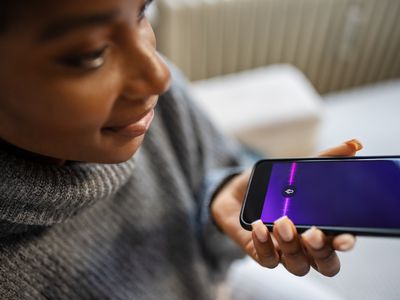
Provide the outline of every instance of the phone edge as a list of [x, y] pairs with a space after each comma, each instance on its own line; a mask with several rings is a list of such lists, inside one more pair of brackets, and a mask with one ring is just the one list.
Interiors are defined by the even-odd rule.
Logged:
[[[381, 156], [365, 156], [339, 157], [335, 156], [331, 157], [308, 157], [286, 158], [280, 158], [262, 159], [257, 161], [254, 165], [246, 188], [246, 192], [243, 201], [239, 217], [241, 226], [246, 230], [252, 231], [251, 223], [248, 223], [243, 220], [243, 212], [246, 204], [247, 198], [254, 173], [257, 166], [264, 161], [280, 161], [307, 160], [314, 159], [323, 160], [325, 159], [330, 160], [355, 159], [368, 159], [395, 158], [400, 158], [400, 155], [385, 155]], [[320, 226], [316, 227], [327, 234], [331, 234], [335, 235], [345, 233], [347, 233], [359, 236], [391, 237], [400, 237], [400, 230], [392, 230], [376, 228], [368, 228], [368, 230], [363, 228], [349, 227], [334, 227]], [[297, 232], [302, 233], [313, 226], [295, 225]], [[273, 223], [264, 223], [271, 232], [273, 229]]]

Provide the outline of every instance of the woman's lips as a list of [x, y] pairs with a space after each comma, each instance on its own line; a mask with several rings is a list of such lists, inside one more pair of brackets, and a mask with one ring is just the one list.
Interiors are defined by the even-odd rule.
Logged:
[[128, 137], [132, 138], [140, 136], [146, 133], [149, 128], [152, 121], [154, 117], [154, 109], [151, 109], [151, 110], [138, 120], [133, 123], [129, 124], [125, 126], [115, 127], [109, 127], [102, 129], [105, 131], [114, 133], [119, 135]]

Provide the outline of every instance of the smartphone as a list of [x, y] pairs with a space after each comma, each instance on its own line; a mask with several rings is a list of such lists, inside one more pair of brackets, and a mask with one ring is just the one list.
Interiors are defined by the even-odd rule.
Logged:
[[274, 221], [283, 216], [288, 216], [296, 226], [298, 232], [302, 232], [314, 225], [329, 234], [348, 233], [359, 235], [392, 236], [400, 236], [400, 156], [370, 156], [366, 157], [274, 159], [262, 160], [255, 164], [240, 215], [240, 223], [246, 230], [251, 230], [251, 222], [260, 219], [271, 229]]

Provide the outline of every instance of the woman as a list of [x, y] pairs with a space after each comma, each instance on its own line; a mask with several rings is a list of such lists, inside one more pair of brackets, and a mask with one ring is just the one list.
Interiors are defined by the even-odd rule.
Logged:
[[[13, 1], [1, 2], [2, 25], [0, 40], [0, 136], [2, 140], [0, 150], [0, 293], [3, 299], [209, 299], [213, 297], [212, 282], [234, 258], [242, 255], [240, 248], [262, 265], [273, 268], [281, 261], [292, 274], [305, 275], [311, 265], [324, 275], [331, 276], [339, 272], [339, 262], [334, 250], [349, 250], [355, 243], [351, 235], [327, 237], [314, 228], [299, 238], [291, 221], [286, 218], [277, 221], [272, 237], [259, 221], [251, 234], [240, 227], [238, 215], [250, 172], [241, 172], [237, 147], [218, 132], [192, 103], [185, 87], [185, 81], [173, 67], [171, 80], [169, 68], [155, 50], [155, 38], [144, 13], [149, 1], [135, 0], [99, 0], [57, 1], [53, 0]], [[349, 142], [323, 154], [328, 155], [353, 155], [360, 148], [356, 142]]]

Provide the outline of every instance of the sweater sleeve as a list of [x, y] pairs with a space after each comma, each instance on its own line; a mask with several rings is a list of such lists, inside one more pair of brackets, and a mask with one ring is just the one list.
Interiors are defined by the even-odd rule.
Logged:
[[[197, 233], [204, 257], [210, 268], [217, 277], [223, 276], [227, 268], [233, 260], [244, 256], [243, 252], [232, 240], [219, 230], [211, 217], [209, 206], [213, 197], [224, 184], [231, 178], [242, 171], [244, 167], [241, 162], [242, 148], [236, 141], [220, 132], [210, 121], [201, 108], [196, 105], [190, 92], [189, 84], [179, 71], [172, 66], [173, 86], [169, 92], [169, 110], [179, 110], [179, 113], [174, 113], [174, 120], [169, 123], [176, 122], [189, 125], [179, 129], [183, 131], [181, 135], [186, 136], [189, 141], [186, 146], [180, 144], [176, 151], [189, 151], [192, 155], [180, 155], [180, 157], [190, 157], [190, 161], [182, 162], [182, 165], [192, 189], [197, 208], [196, 219]], [[176, 118], [183, 118], [178, 122]], [[175, 104], [171, 104], [174, 100]]]
[[221, 134], [205, 117], [199, 109], [195, 115], [196, 122], [201, 121], [201, 126], [208, 127], [206, 131], [199, 130], [200, 139], [199, 143], [203, 148], [202, 157], [204, 166], [201, 183], [196, 192], [196, 196], [198, 207], [198, 234], [204, 255], [211, 268], [216, 276], [223, 276], [232, 261], [244, 256], [244, 252], [227, 236], [218, 228], [211, 216], [210, 207], [212, 201], [221, 188], [234, 176], [242, 172], [245, 169], [241, 163], [240, 147], [227, 137]]
[[203, 253], [212, 270], [217, 277], [222, 277], [233, 260], [241, 258], [244, 256], [244, 252], [229, 238], [221, 231], [211, 217], [210, 208], [211, 203], [214, 197], [223, 186], [233, 177], [243, 171], [242, 167], [228, 167], [222, 169], [210, 171], [205, 177], [202, 189], [199, 196], [199, 203], [201, 203], [199, 210], [198, 231], [199, 237], [202, 247]]

